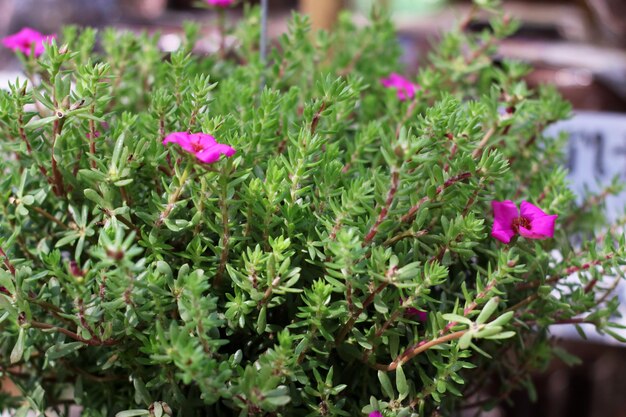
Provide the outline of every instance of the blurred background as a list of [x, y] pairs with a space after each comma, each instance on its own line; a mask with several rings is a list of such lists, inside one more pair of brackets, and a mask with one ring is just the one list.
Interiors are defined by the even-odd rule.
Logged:
[[[523, 22], [520, 31], [502, 44], [499, 58], [514, 58], [530, 62], [535, 68], [526, 81], [533, 86], [544, 83], [554, 84], [573, 104], [576, 116], [570, 121], [561, 123], [551, 132], [566, 131], [570, 133], [568, 169], [575, 190], [596, 189], [616, 175], [626, 179], [626, 0], [529, 0], [525, 1], [504, 1], [505, 11]], [[492, 417], [542, 416], [549, 417], [626, 417], [626, 349], [601, 337], [594, 337], [582, 342], [575, 329], [560, 327], [554, 331], [555, 342], [582, 358], [582, 364], [571, 368], [555, 362], [546, 373], [535, 378], [537, 400], [533, 403], [525, 391], [513, 394], [515, 406], [504, 405], [481, 415]], [[203, 39], [198, 44], [198, 54], [215, 52], [218, 35], [213, 11], [194, 7], [200, 0], [0, 0], [0, 37], [16, 32], [26, 25], [47, 34], [57, 32], [63, 24], [91, 25], [96, 27], [113, 26], [121, 29], [158, 31], [162, 34], [161, 47], [167, 51], [179, 47], [182, 21], [193, 20], [203, 23]], [[374, 1], [390, 9], [398, 30], [398, 39], [404, 50], [403, 60], [408, 75], [415, 74], [439, 33], [452, 26], [455, 20], [466, 15], [470, 7], [470, 1], [432, 0], [269, 0], [269, 36], [276, 37], [286, 29], [286, 21], [295, 8], [310, 15], [315, 28], [331, 28], [340, 9], [353, 9], [355, 20], [365, 23], [367, 14]], [[0, 49], [0, 89], [18, 74], [20, 65], [9, 50]], [[615, 217], [626, 208], [626, 194], [608, 202], [608, 211]], [[488, 23], [478, 15], [470, 24], [471, 30], [481, 30]], [[626, 288], [621, 287], [622, 310], [626, 309]], [[242, 14], [240, 7], [227, 11], [235, 19]], [[476, 408], [463, 411], [462, 416], [478, 415]]]
[[[501, 51], [503, 56], [520, 58], [532, 62], [536, 69], [529, 77], [530, 84], [546, 82], [557, 85], [564, 95], [573, 102], [576, 109], [626, 112], [626, 0], [527, 0], [523, 1], [504, 1], [505, 9], [524, 24], [518, 34], [505, 43]], [[57, 32], [63, 24], [72, 23], [99, 27], [113, 25], [121, 28], [157, 30], [164, 34], [163, 49], [175, 48], [177, 34], [184, 19], [204, 22], [206, 42], [199, 44], [201, 51], [211, 52], [211, 38], [215, 30], [212, 26], [215, 17], [211, 11], [194, 7], [201, 0], [0, 0], [0, 37], [15, 32], [25, 25], [45, 33]], [[396, 21], [399, 39], [405, 49], [404, 59], [408, 72], [413, 72], [424, 58], [433, 38], [469, 9], [469, 1], [435, 0], [270, 0], [270, 35], [276, 35], [284, 31], [286, 19], [293, 9], [299, 8], [311, 16], [316, 27], [331, 27], [337, 12], [342, 8], [350, 8], [362, 16], [366, 16], [373, 3], [377, 2], [390, 9]], [[18, 68], [9, 51], [3, 49], [0, 53], [0, 71]], [[478, 16], [471, 26], [477, 30], [483, 29], [486, 23]], [[235, 17], [242, 12], [236, 8], [229, 11]]]

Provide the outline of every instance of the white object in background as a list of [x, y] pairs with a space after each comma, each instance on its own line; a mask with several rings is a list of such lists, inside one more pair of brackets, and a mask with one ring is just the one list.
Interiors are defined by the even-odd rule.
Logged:
[[[569, 141], [567, 147], [569, 178], [572, 183], [572, 188], [582, 199], [585, 187], [590, 191], [595, 192], [599, 191], [610, 182], [613, 177], [618, 176], [626, 180], [626, 114], [591, 112], [576, 112], [572, 119], [559, 122], [549, 127], [545, 134], [549, 136], [554, 136], [563, 131], [569, 133]], [[610, 220], [614, 220], [624, 213], [626, 206], [626, 192], [616, 196], [607, 197], [607, 214]]]
[[[585, 189], [593, 192], [597, 192], [610, 183], [613, 177], [618, 176], [626, 181], [626, 114], [595, 112], [576, 112], [572, 119], [559, 122], [553, 125], [544, 133], [548, 136], [556, 136], [561, 132], [566, 132], [570, 135], [567, 147], [569, 178], [572, 188], [579, 196], [582, 201]], [[606, 199], [606, 212], [611, 222], [624, 214], [626, 207], [626, 191], [616, 196], [611, 196]], [[620, 301], [619, 311], [623, 317], [613, 320], [626, 326], [626, 283], [623, 279], [614, 291], [614, 295], [618, 296]], [[558, 325], [551, 328], [552, 334], [566, 338], [581, 339], [573, 325]], [[590, 340], [606, 343], [623, 345], [611, 337], [599, 335], [591, 325], [581, 325]], [[616, 277], [606, 277], [606, 286], [610, 285]], [[626, 330], [612, 329], [621, 335], [626, 337]], [[575, 274], [567, 278], [571, 281], [577, 279]]]
[[17, 71], [13, 72], [7, 71], [0, 71], [0, 89], [8, 89], [9, 83], [14, 83], [18, 77], [22, 82], [26, 80], [26, 76], [21, 72]]

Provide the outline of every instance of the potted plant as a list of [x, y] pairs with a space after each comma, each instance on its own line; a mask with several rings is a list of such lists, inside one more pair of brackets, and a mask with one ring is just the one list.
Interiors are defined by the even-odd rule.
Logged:
[[[571, 358], [549, 340], [549, 327], [566, 323], [593, 325], [599, 331], [614, 335], [612, 317], [617, 303], [612, 291], [624, 264], [624, 239], [602, 216], [602, 198], [620, 188], [617, 183], [579, 204], [566, 183], [561, 141], [541, 135], [548, 124], [568, 116], [570, 108], [550, 86], [531, 91], [522, 80], [529, 68], [520, 62], [493, 62], [499, 40], [515, 31], [515, 21], [494, 11], [490, 31], [469, 34], [463, 25], [449, 30], [415, 79], [400, 73], [394, 28], [384, 15], [373, 13], [370, 25], [358, 28], [344, 15], [335, 32], [309, 35], [307, 19], [296, 14], [266, 62], [258, 56], [259, 10], [251, 8], [235, 31], [239, 46], [219, 56], [191, 55], [199, 27], [186, 24], [182, 47], [166, 57], [157, 48], [158, 36], [68, 28], [55, 38], [41, 35], [27, 43], [5, 38], [24, 62], [25, 76], [0, 93], [1, 204], [0, 227], [0, 370], [17, 385], [22, 395], [0, 398], [0, 407], [42, 413], [50, 408], [65, 416], [71, 406], [79, 406], [83, 416], [305, 416], [447, 416], [466, 406], [490, 407], [519, 387], [529, 387], [529, 375], [556, 357]], [[497, 387], [488, 398], [479, 395], [488, 382]]]

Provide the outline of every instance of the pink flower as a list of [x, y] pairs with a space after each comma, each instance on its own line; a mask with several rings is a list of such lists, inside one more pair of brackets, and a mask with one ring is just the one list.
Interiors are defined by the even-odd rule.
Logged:
[[383, 417], [383, 415], [379, 412], [381, 411], [374, 411], [368, 414], [370, 415], [367, 417]]
[[83, 271], [75, 260], [71, 260], [70, 262], [69, 269], [71, 274], [75, 277], [83, 277], [85, 276], [85, 272]]
[[[405, 311], [405, 315], [408, 316], [414, 316], [417, 321], [425, 322], [427, 320], [428, 314], [427, 312], [416, 309], [418, 308], [412, 307], [406, 307]], [[400, 303], [402, 304], [404, 303], [404, 299], [400, 297]]]
[[513, 236], [517, 234], [530, 239], [545, 239], [553, 237], [555, 224], [558, 215], [548, 215], [540, 209], [527, 201], [522, 201], [519, 214], [517, 207], [514, 202], [507, 200], [502, 202], [492, 201], [492, 207], [494, 215], [494, 221], [491, 234], [495, 238], [505, 243], [509, 243]]
[[428, 314], [428, 313], [417, 309], [413, 307], [408, 307], [406, 310], [406, 314], [410, 316], [414, 316], [417, 321], [425, 322], [427, 320]]
[[231, 6], [233, 3], [234, 5], [235, 0], [206, 0], [207, 3], [212, 6], [223, 7], [223, 8]]
[[197, 159], [204, 163], [213, 163], [219, 160], [222, 154], [229, 157], [235, 154], [236, 150], [227, 145], [217, 143], [214, 137], [208, 134], [200, 133], [175, 132], [170, 134], [163, 140], [163, 144], [172, 143], [176, 143], [186, 151], [195, 155]]
[[25, 27], [15, 34], [6, 37], [1, 40], [4, 46], [15, 51], [20, 51], [26, 55], [31, 54], [31, 49], [34, 44], [34, 56], [37, 57], [41, 55], [44, 51], [44, 44], [49, 43], [56, 35], [44, 35], [37, 31], [27, 27]]
[[403, 101], [407, 99], [413, 99], [417, 90], [420, 86], [411, 82], [411, 81], [396, 73], [391, 73], [388, 78], [382, 78], [380, 81], [383, 86], [387, 88], [393, 88], [397, 90], [397, 96], [399, 100]]

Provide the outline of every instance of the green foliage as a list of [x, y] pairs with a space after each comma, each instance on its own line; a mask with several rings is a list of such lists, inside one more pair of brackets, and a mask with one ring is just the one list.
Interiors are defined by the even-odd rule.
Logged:
[[[0, 406], [41, 412], [52, 407], [65, 416], [69, 402], [81, 405], [85, 416], [302, 416], [356, 416], [379, 410], [386, 416], [451, 415], [489, 380], [501, 389], [487, 407], [519, 387], [530, 387], [529, 374], [557, 356], [572, 364], [576, 360], [550, 343], [548, 326], [563, 323], [592, 323], [598, 331], [612, 334], [617, 301], [611, 294], [624, 262], [624, 239], [604, 223], [601, 196], [591, 196], [578, 206], [561, 167], [563, 141], [543, 137], [546, 125], [568, 116], [570, 108], [550, 87], [532, 91], [521, 78], [529, 69], [519, 62], [493, 62], [499, 40], [515, 31], [516, 23], [494, 12], [491, 31], [473, 34], [460, 27], [447, 32], [417, 77], [421, 87], [413, 101], [401, 101], [378, 80], [398, 68], [399, 51], [392, 26], [384, 16], [374, 14], [370, 25], [357, 28], [346, 14], [335, 33], [310, 33], [307, 19], [296, 14], [265, 67], [257, 55], [258, 12], [251, 9], [237, 30], [241, 45], [221, 58], [191, 54], [198, 27], [186, 25], [187, 40], [169, 56], [158, 51], [158, 36], [68, 28], [40, 59], [24, 58], [26, 76], [0, 93], [1, 204], [0, 237], [4, 266], [0, 272], [0, 373], [14, 381], [24, 394], [18, 398], [0, 397]], [[517, 239], [505, 246], [490, 236], [492, 200], [527, 200], [559, 216], [554, 239], [539, 241]], [[234, 156], [207, 166], [161, 141], [174, 131], [206, 132], [238, 150]], [[414, 308], [427, 312], [427, 321], [418, 321]], [[579, 282], [565, 279], [578, 272]]]

